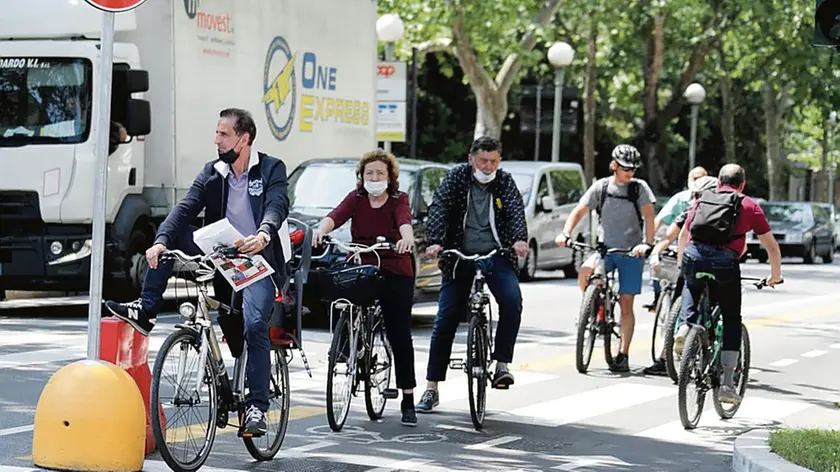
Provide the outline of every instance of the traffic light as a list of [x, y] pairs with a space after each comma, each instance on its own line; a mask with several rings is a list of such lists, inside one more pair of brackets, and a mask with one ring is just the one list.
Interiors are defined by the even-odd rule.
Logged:
[[814, 46], [831, 46], [840, 47], [840, 0], [816, 0]]

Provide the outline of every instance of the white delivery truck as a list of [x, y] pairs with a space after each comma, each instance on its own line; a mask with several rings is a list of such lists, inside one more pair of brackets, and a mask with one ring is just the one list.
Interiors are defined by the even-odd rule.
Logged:
[[[137, 295], [145, 268], [143, 253], [152, 241], [158, 225], [188, 189], [203, 164], [215, 158], [214, 133], [220, 110], [237, 106], [253, 112], [257, 126], [256, 148], [285, 161], [289, 174], [303, 159], [354, 157], [375, 147], [376, 4], [374, 0], [148, 0], [132, 12], [117, 14], [110, 122], [122, 124], [128, 137], [108, 156], [107, 223], [104, 285], [107, 297]], [[95, 171], [101, 14], [82, 0], [4, 0], [0, 22], [0, 284], [0, 300], [7, 290], [88, 290]]]

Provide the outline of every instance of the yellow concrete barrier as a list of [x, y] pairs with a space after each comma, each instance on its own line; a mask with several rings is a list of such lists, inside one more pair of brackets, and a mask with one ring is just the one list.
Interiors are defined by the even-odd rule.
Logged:
[[134, 380], [124, 371], [115, 365], [101, 360], [84, 360], [67, 365], [56, 372], [50, 379], [41, 393], [36, 409], [34, 425], [32, 457], [35, 466], [57, 470], [133, 472], [142, 470], [144, 461], [145, 439], [145, 410], [141, 394]]

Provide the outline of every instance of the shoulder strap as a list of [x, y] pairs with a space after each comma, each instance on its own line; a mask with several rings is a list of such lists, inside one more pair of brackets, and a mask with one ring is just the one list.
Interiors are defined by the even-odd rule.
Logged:
[[607, 178], [602, 181], [599, 197], [599, 203], [596, 211], [600, 219], [602, 209], [607, 197], [607, 194], [609, 182], [609, 178]]
[[640, 183], [634, 179], [630, 181], [628, 191], [628, 195], [629, 199], [633, 202], [635, 211], [639, 222], [640, 228], [644, 228], [644, 223], [639, 206], [638, 201], [640, 193]]

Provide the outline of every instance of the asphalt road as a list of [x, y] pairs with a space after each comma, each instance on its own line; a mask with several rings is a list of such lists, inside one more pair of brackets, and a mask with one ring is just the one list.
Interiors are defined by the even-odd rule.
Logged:
[[[281, 451], [273, 462], [257, 464], [250, 458], [240, 440], [228, 430], [220, 430], [205, 470], [326, 471], [563, 470], [592, 471], [652, 470], [675, 471], [730, 471], [733, 438], [751, 428], [784, 424], [840, 427], [840, 379], [835, 375], [840, 356], [840, 263], [805, 266], [793, 258], [784, 264], [785, 283], [775, 290], [746, 288], [744, 312], [752, 343], [752, 373], [744, 404], [734, 419], [721, 422], [708, 399], [699, 428], [689, 433], [679, 423], [675, 386], [668, 378], [646, 376], [640, 371], [650, 363], [652, 316], [639, 307], [651, 297], [647, 292], [638, 299], [636, 332], [630, 357], [631, 374], [615, 374], [607, 371], [600, 348], [596, 350], [588, 375], [579, 374], [574, 367], [574, 323], [581, 296], [575, 282], [553, 272], [541, 273], [539, 281], [523, 284], [524, 315], [512, 369], [517, 383], [508, 391], [490, 390], [485, 430], [477, 433], [471, 426], [464, 373], [451, 370], [441, 388], [441, 404], [434, 414], [420, 415], [418, 428], [409, 428], [399, 425], [399, 400], [390, 400], [383, 421], [368, 421], [362, 396], [355, 401], [343, 432], [331, 433], [325, 415], [325, 378], [328, 331], [305, 331], [306, 354], [313, 369], [313, 378], [308, 378], [298, 355], [292, 363], [292, 419]], [[39, 394], [51, 374], [65, 364], [85, 357], [86, 319], [77, 311], [68, 316], [39, 316], [31, 311], [0, 316], [0, 465], [0, 471], [31, 471], [32, 422]], [[414, 332], [418, 387], [415, 398], [422, 393], [434, 304], [418, 304]], [[151, 339], [152, 357], [177, 320], [175, 314], [163, 315]], [[766, 276], [767, 266], [751, 262], [743, 266], [744, 275]], [[157, 454], [147, 457], [145, 471], [169, 470]], [[463, 325], [456, 340], [455, 351], [463, 351], [465, 336]]]

